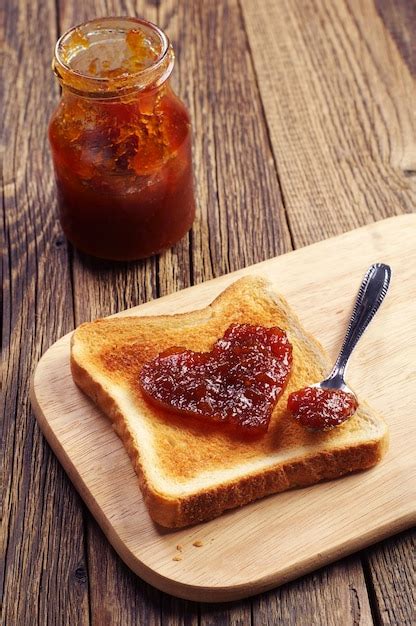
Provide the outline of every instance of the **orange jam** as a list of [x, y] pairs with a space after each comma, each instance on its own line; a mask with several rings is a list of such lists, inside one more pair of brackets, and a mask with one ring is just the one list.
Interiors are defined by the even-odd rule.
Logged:
[[118, 260], [131, 260], [149, 256], [173, 245], [190, 229], [195, 215], [191, 154], [191, 130], [188, 112], [171, 87], [168, 80], [174, 61], [172, 49], [165, 34], [149, 22], [131, 18], [107, 18], [86, 23], [67, 32], [58, 42], [55, 53], [54, 68], [63, 88], [61, 101], [50, 122], [49, 135], [56, 177], [61, 223], [66, 236], [81, 251], [99, 257]]

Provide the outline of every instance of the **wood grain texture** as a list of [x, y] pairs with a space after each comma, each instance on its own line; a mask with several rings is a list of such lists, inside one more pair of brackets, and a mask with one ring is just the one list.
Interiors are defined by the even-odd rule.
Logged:
[[291, 249], [290, 236], [286, 225], [283, 206], [260, 99], [240, 11], [236, 0], [221, 2], [179, 2], [173, 1], [161, 3], [160, 21], [174, 41], [178, 59], [176, 73], [179, 92], [189, 107], [194, 126], [194, 155], [198, 213], [192, 233], [192, 275], [194, 284], [232, 271]]
[[[406, 399], [412, 392], [416, 357], [415, 322], [406, 294], [416, 289], [416, 249], [413, 234], [416, 224], [416, 216], [404, 216], [372, 225], [265, 262], [243, 272], [260, 274], [273, 282], [295, 307], [307, 329], [318, 337], [334, 357], [342, 338], [351, 308], [351, 281], [358, 286], [364, 269], [380, 255], [394, 268], [395, 280], [376, 322], [368, 329], [350, 369], [349, 382], [361, 398], [366, 397], [387, 419], [390, 431], [390, 450], [383, 462], [368, 472], [264, 499], [195, 527], [163, 532], [152, 523], [137, 488], [137, 480], [125, 451], [109, 423], [73, 383], [69, 368], [69, 335], [56, 343], [43, 358], [37, 369], [32, 396], [38, 419], [51, 445], [112, 544], [131, 568], [157, 587], [182, 597], [215, 601], [244, 597], [290, 580], [380, 538], [407, 527], [416, 521], [414, 471], [415, 425], [411, 408]], [[127, 311], [121, 315], [179, 312], [202, 307], [242, 273], [238, 272]], [[178, 562], [174, 557], [177, 544], [185, 546]], [[205, 549], [193, 547], [195, 539], [201, 539]], [[337, 605], [332, 619], [335, 624], [341, 611]], [[332, 323], [323, 326], [330, 313]]]
[[46, 141], [46, 127], [57, 93], [50, 67], [50, 55], [56, 35], [56, 16], [53, 3], [31, 3], [15, 1], [3, 6], [5, 55], [2, 78], [3, 124], [2, 142], [3, 170], [3, 231], [5, 247], [2, 288], [3, 317], [2, 352], [4, 356], [2, 408], [2, 438], [1, 473], [4, 492], [2, 526], [2, 623], [15, 626], [31, 624], [89, 624], [82, 504], [41, 433], [30, 409], [28, 394], [34, 364], [50, 344], [74, 326], [67, 247], [57, 221], [51, 165]]
[[[5, 399], [3, 428], [6, 454], [1, 460], [5, 486], [3, 600], [4, 615], [15, 623], [62, 623], [66, 617], [74, 624], [89, 623], [87, 585], [93, 594], [91, 623], [158, 622], [158, 610], [143, 584], [125, 568], [86, 513], [87, 535], [82, 531], [82, 505], [33, 424], [24, 391], [31, 371], [42, 350], [74, 325], [69, 277], [72, 273], [75, 291], [74, 302], [77, 322], [122, 309], [290, 249], [377, 219], [412, 209], [415, 188], [414, 123], [411, 118], [415, 76], [414, 3], [394, 0], [318, 2], [242, 2], [242, 16], [235, 2], [99, 0], [58, 0], [36, 0], [30, 3], [16, 0], [2, 4], [0, 15], [6, 38], [2, 91], [4, 106], [2, 155], [4, 159], [3, 209], [6, 250], [3, 265], [3, 322]], [[73, 269], [68, 268], [68, 251], [56, 218], [52, 175], [45, 138], [47, 120], [58, 93], [49, 69], [53, 43], [59, 31], [94, 15], [141, 14], [168, 29], [178, 57], [173, 79], [190, 109], [194, 125], [194, 150], [198, 216], [193, 233], [157, 260], [118, 266], [98, 263], [68, 250]], [[364, 568], [376, 621], [411, 623], [411, 583], [414, 570], [410, 557], [409, 533], [379, 546]], [[330, 623], [338, 614], [332, 600], [337, 585], [342, 585], [344, 599], [350, 585], [356, 589], [362, 605], [362, 575], [353, 558], [337, 570], [328, 568], [263, 596], [262, 614], [269, 623], [286, 623], [288, 607], [302, 601], [307, 616], [321, 609]], [[160, 593], [163, 624], [230, 623], [249, 623], [249, 602], [228, 607], [198, 609], [196, 605]], [[347, 606], [342, 623], [356, 623]], [[316, 584], [323, 588], [322, 603], [316, 605]], [[83, 560], [85, 541], [90, 563]], [[259, 607], [253, 604], [254, 620]]]
[[[357, 557], [353, 557], [316, 572], [307, 577], [284, 586], [255, 598], [253, 602], [253, 626], [297, 626], [301, 624], [307, 624], [311, 626], [338, 626], [342, 624], [351, 624], [365, 626], [373, 624], [370, 606], [364, 577], [360, 561]], [[328, 603], [328, 596], [332, 601]]]
[[199, 603], [188, 601], [166, 594], [162, 593], [160, 606], [161, 614], [162, 626], [200, 626], [199, 615], [200, 617]]
[[251, 624], [252, 612], [252, 604], [250, 600], [243, 600], [243, 601], [225, 604], [214, 604], [216, 605], [201, 603], [200, 622], [201, 626], [245, 626]]
[[118, 624], [125, 626], [134, 626], [138, 624], [153, 626], [160, 626], [161, 622], [160, 603], [160, 592], [139, 578], [122, 562], [109, 544], [95, 520], [89, 516], [87, 523], [88, 571], [90, 582], [90, 603], [91, 623], [100, 626], [111, 626]]
[[291, 229], [296, 247], [390, 215], [414, 210], [416, 199], [415, 179], [407, 174], [416, 169], [416, 123], [414, 115], [416, 84], [372, 2], [334, 2], [330, 0], [284, 0], [278, 3], [269, 0], [259, 3], [241, 0], [249, 42], [252, 52]]
[[416, 537], [415, 530], [413, 529], [366, 550], [365, 558], [367, 573], [376, 598], [375, 612], [378, 622], [384, 626], [392, 626], [397, 624], [410, 626], [415, 623], [416, 613]]

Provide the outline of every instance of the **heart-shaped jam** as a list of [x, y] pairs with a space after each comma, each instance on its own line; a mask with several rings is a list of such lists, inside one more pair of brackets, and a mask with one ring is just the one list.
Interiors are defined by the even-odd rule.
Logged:
[[210, 352], [195, 352], [181, 348], [171, 348], [144, 365], [140, 374], [140, 386], [146, 398], [167, 409], [182, 415], [208, 419], [229, 426], [238, 431], [250, 434], [261, 434], [267, 431], [273, 410], [287, 383], [290, 374], [292, 361], [292, 347], [284, 331], [276, 327], [268, 328], [246, 324], [233, 324], [228, 328], [223, 337], [217, 340]]

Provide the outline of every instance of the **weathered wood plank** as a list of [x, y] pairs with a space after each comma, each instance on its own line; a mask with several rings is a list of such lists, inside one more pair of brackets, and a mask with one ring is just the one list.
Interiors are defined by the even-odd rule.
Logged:
[[161, 21], [173, 39], [178, 58], [177, 71], [179, 90], [189, 107], [194, 127], [194, 156], [198, 214], [191, 236], [193, 281], [197, 283], [291, 249], [291, 244], [262, 109], [238, 3], [234, 0], [219, 3], [207, 2], [165, 2], [161, 4]]
[[[381, 624], [413, 624], [416, 615], [415, 580], [416, 565], [414, 561], [415, 555], [415, 531], [409, 531], [378, 545], [367, 551], [364, 560], [368, 569], [368, 582], [371, 588], [375, 604], [375, 612]], [[412, 75], [416, 77], [416, 47], [414, 43], [414, 25], [416, 21], [416, 4], [404, 1], [396, 2], [389, 0], [375, 0], [376, 8], [387, 29]], [[415, 166], [411, 164], [403, 173], [409, 178], [415, 180], [416, 172]]]
[[161, 603], [162, 626], [199, 626], [199, 607], [198, 603], [186, 601], [172, 596], [168, 594], [162, 594]]
[[88, 526], [88, 569], [90, 578], [91, 596], [91, 625], [96, 626], [112, 626], [116, 625], [129, 626], [161, 626], [161, 593], [156, 589], [143, 581], [129, 570], [113, 550], [101, 530], [93, 519], [89, 519]]
[[253, 626], [296, 626], [300, 624], [307, 624], [311, 626], [350, 626], [354, 625], [367, 626], [373, 624], [368, 596], [362, 568], [359, 559], [355, 557], [351, 557], [280, 588], [262, 595], [254, 599], [253, 606]]
[[413, 210], [416, 197], [414, 182], [407, 174], [416, 168], [416, 128], [414, 118], [415, 84], [407, 66], [372, 3], [299, 0], [276, 3], [270, 0], [260, 3], [242, 0], [243, 11], [276, 161], [295, 245], [300, 246], [387, 216]]
[[201, 604], [201, 617], [200, 622], [201, 626], [250, 626], [252, 623], [252, 605], [250, 600], [243, 600], [243, 601], [224, 604]]
[[395, 537], [391, 538], [365, 551], [363, 559], [367, 566], [368, 581], [373, 592], [375, 601], [375, 613], [380, 624], [384, 626], [393, 626], [399, 624], [403, 626], [412, 626], [416, 619], [416, 531], [412, 529]]
[[88, 589], [85, 574], [85, 549], [82, 504], [41, 434], [30, 408], [28, 396], [31, 375], [34, 365], [49, 345], [73, 327], [72, 297], [67, 250], [57, 219], [52, 171], [47, 144], [46, 129], [58, 90], [50, 70], [51, 52], [56, 35], [56, 17], [54, 3], [14, 1], [3, 6], [5, 58], [1, 83], [3, 104], [3, 209], [5, 249], [3, 283], [3, 319], [4, 389], [2, 430], [3, 452], [1, 456], [4, 485], [4, 509], [2, 540], [2, 558], [3, 623], [13, 625], [70, 623], [74, 625], [89, 624]]
[[[364, 561], [367, 573], [367, 582], [370, 587], [375, 606], [374, 611], [380, 623], [384, 625], [402, 624], [411, 626], [416, 620], [416, 564], [415, 560], [416, 550], [416, 535], [414, 529], [379, 544], [365, 552]], [[397, 2], [390, 0], [376, 0], [375, 4], [378, 12], [404, 61], [407, 65], [413, 77], [416, 77], [416, 48], [414, 40], [414, 26], [416, 22], [416, 3], [403, 1]], [[402, 172], [409, 178], [411, 182], [416, 180], [416, 156], [413, 163], [409, 163], [408, 169]], [[413, 97], [413, 110], [415, 100]]]

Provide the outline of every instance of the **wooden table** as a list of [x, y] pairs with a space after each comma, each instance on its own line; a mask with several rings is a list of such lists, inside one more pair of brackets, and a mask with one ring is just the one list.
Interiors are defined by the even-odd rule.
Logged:
[[[4, 509], [4, 625], [122, 625], [307, 624], [415, 624], [415, 564], [412, 558], [415, 535], [408, 531], [292, 583], [249, 600], [225, 605], [196, 604], [175, 599], [156, 590], [132, 574], [114, 553], [43, 439], [28, 403], [29, 378], [38, 359], [52, 342], [81, 322], [117, 311], [379, 219], [414, 210], [416, 197], [415, 42], [416, 5], [411, 1], [333, 0], [253, 0], [132, 2], [89, 0], [10, 0], [3, 9], [7, 44], [4, 68], [4, 215], [6, 252], [4, 265], [3, 300], [5, 406], [3, 472], [5, 488]], [[97, 14], [140, 14], [164, 27], [174, 42], [177, 58], [174, 83], [189, 107], [194, 125], [194, 152], [198, 213], [193, 231], [170, 252], [142, 262], [118, 265], [82, 259], [64, 240], [57, 217], [55, 192], [46, 135], [47, 121], [58, 99], [58, 87], [49, 68], [53, 46], [60, 32]]]

